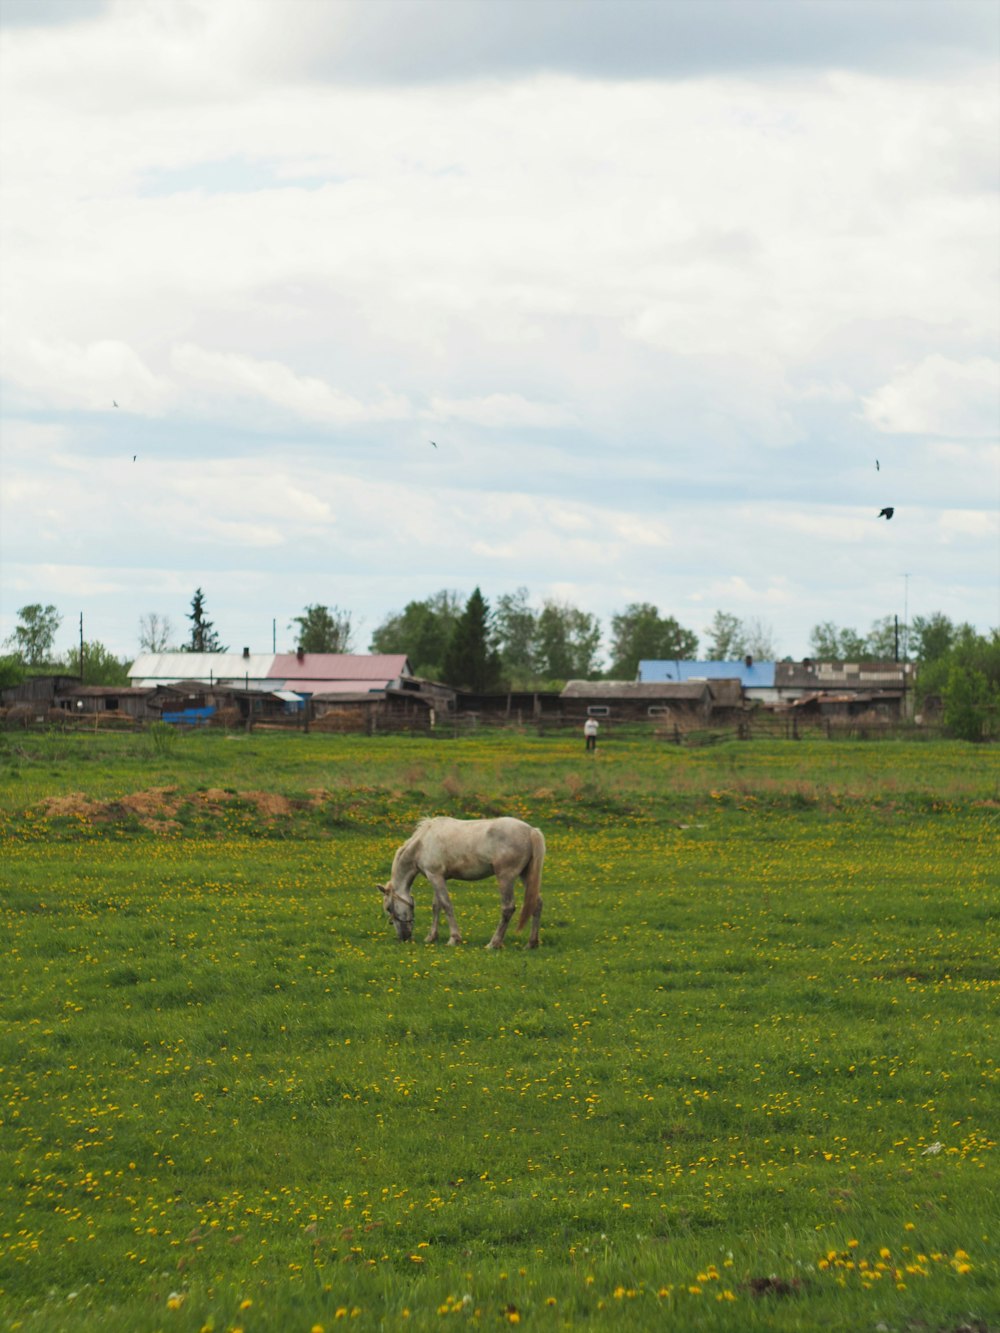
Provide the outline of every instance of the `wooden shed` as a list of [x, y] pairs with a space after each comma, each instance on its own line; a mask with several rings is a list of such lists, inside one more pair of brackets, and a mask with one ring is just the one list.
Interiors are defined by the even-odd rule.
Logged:
[[560, 696], [564, 719], [582, 722], [588, 717], [624, 722], [708, 721], [715, 703], [712, 686], [707, 681], [695, 682], [579, 681], [569, 681]]

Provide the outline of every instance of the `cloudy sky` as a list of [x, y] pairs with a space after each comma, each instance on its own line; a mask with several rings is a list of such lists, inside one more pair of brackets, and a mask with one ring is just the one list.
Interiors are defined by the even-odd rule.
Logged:
[[701, 634], [718, 608], [772, 625], [779, 654], [803, 655], [819, 620], [866, 630], [877, 617], [940, 611], [985, 630], [1000, 623], [1000, 78], [1000, 10], [989, 0], [1, 0], [0, 40], [2, 480], [0, 639], [12, 632], [21, 605], [53, 602], [65, 617], [57, 645], [72, 644], [82, 612], [87, 636], [132, 657], [142, 613], [169, 616], [180, 639], [196, 586], [225, 643], [258, 651], [291, 646], [290, 619], [311, 602], [351, 611], [362, 650], [385, 615], [442, 588], [496, 595], [523, 586], [609, 618], [631, 601], [649, 601]]

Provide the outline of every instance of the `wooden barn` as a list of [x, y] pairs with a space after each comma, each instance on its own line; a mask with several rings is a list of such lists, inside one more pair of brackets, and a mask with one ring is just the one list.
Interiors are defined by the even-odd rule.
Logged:
[[[586, 681], [569, 681], [559, 696], [564, 720], [582, 723], [589, 717], [615, 722], [692, 723], [707, 723], [715, 708], [716, 697], [713, 691], [721, 682], [682, 682]], [[734, 682], [738, 704], [741, 696], [739, 682]], [[728, 699], [733, 690], [721, 691]]]

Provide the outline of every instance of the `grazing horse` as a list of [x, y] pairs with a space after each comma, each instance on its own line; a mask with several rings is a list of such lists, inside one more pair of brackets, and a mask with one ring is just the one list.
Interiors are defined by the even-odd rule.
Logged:
[[417, 875], [422, 873], [434, 888], [432, 927], [426, 942], [437, 942], [440, 913], [444, 910], [450, 927], [449, 945], [462, 943], [446, 882], [450, 878], [471, 882], [496, 875], [501, 897], [501, 915], [488, 948], [502, 949], [508, 924], [515, 910], [514, 883], [519, 876], [525, 886], [524, 901], [517, 927], [520, 931], [530, 917], [533, 923], [527, 947], [538, 947], [542, 902], [540, 890], [545, 841], [540, 830], [512, 817], [465, 821], [443, 816], [421, 820], [412, 836], [394, 854], [390, 882], [376, 886], [383, 895], [383, 907], [395, 927], [397, 938], [406, 942], [412, 937], [414, 909], [411, 887]]

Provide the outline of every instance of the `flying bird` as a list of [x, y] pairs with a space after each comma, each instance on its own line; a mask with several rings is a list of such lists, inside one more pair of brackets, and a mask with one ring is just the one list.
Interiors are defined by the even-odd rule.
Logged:
[[429, 441], [430, 444], [436, 449], [438, 448], [437, 444], [433, 441]]
[[117, 401], [113, 400], [113, 406], [114, 408], [118, 408], [118, 406]]
[[880, 469], [880, 464], [878, 459], [876, 459], [876, 470], [879, 471]]
[[878, 516], [883, 517], [890, 521], [893, 516], [894, 512], [894, 507], [884, 507], [880, 512]]
[[133, 455], [133, 462], [135, 462], [137, 457], [136, 455]]

